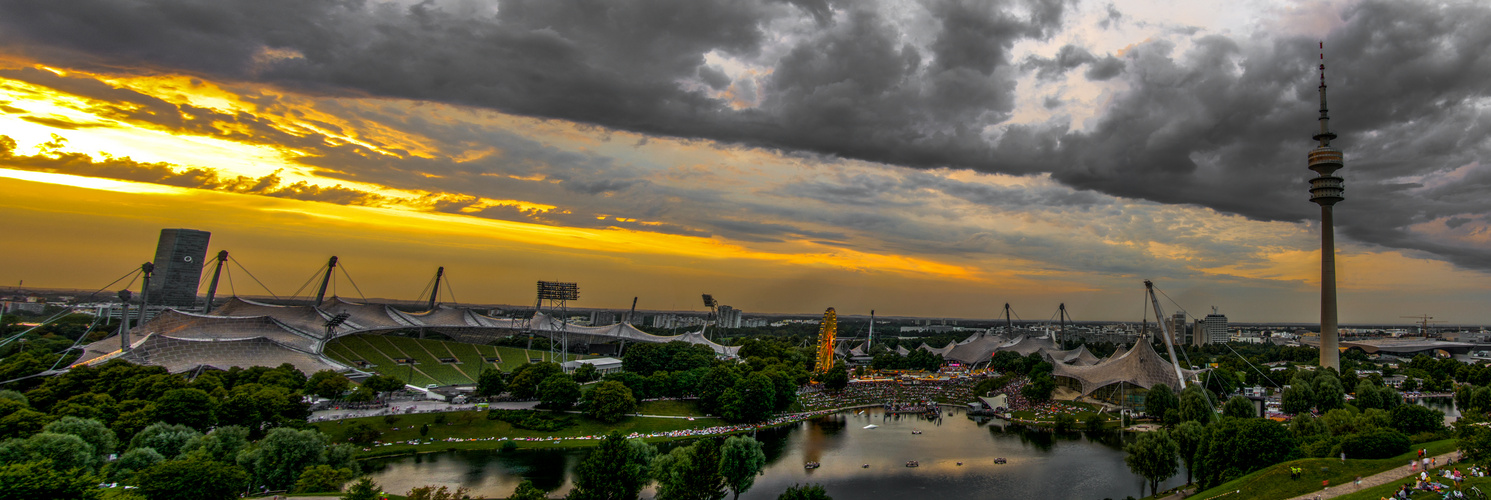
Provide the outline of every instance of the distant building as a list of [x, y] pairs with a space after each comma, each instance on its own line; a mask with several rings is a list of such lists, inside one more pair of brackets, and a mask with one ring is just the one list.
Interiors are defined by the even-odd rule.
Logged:
[[718, 310], [718, 314], [716, 324], [721, 328], [741, 328], [741, 311], [730, 306], [726, 305], [721, 305]]
[[1229, 340], [1228, 331], [1228, 321], [1226, 316], [1218, 313], [1217, 308], [1213, 305], [1213, 312], [1203, 319], [1204, 329], [1196, 332], [1196, 335], [1206, 337], [1206, 343], [1211, 344], [1220, 344], [1225, 343]]
[[1183, 312], [1175, 312], [1171, 318], [1170, 324], [1170, 328], [1173, 333], [1171, 340], [1172, 344], [1183, 345], [1191, 343], [1190, 335], [1188, 334], [1187, 323], [1187, 315]]
[[149, 291], [149, 299], [152, 304], [180, 307], [192, 307], [196, 305], [198, 286], [200, 282], [210, 237], [210, 232], [189, 229], [162, 229], [160, 235], [154, 261], [155, 269]]

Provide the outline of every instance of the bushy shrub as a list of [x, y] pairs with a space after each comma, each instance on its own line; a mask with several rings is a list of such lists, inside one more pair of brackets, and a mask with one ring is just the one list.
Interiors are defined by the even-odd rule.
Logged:
[[1341, 443], [1341, 450], [1349, 458], [1358, 458], [1373, 459], [1388, 458], [1408, 452], [1410, 445], [1410, 438], [1402, 433], [1392, 429], [1378, 428], [1346, 436]]

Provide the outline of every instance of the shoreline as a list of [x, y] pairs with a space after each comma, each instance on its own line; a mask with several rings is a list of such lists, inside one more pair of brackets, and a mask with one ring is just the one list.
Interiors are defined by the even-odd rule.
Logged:
[[[517, 437], [448, 439], [413, 445], [401, 443], [390, 445], [386, 451], [374, 450], [357, 453], [356, 460], [377, 460], [437, 453], [461, 451], [503, 451], [504, 443], [514, 443], [515, 447], [508, 451], [543, 449], [582, 449], [596, 446], [605, 435], [586, 435], [580, 436]], [[882, 408], [884, 404], [863, 404], [851, 406], [782, 415], [763, 424], [740, 424], [689, 429], [683, 429], [647, 434], [632, 433], [627, 435], [627, 439], [639, 439], [649, 443], [662, 443], [684, 441], [711, 437], [735, 435], [786, 426], [822, 416], [865, 409]], [[1055, 427], [1051, 422], [1029, 421], [996, 415], [987, 418], [996, 418], [1014, 424], [1046, 428]], [[717, 427], [741, 427], [728, 430], [713, 432], [702, 432]], [[690, 418], [681, 416], [637, 416], [643, 418]], [[938, 406], [964, 408], [961, 404], [937, 403]]]

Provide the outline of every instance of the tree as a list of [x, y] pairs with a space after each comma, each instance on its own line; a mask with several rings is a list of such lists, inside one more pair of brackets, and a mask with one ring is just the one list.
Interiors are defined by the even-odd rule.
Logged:
[[782, 494], [778, 496], [777, 500], [832, 500], [822, 485], [814, 484], [804, 486], [800, 485], [795, 485], [785, 490]]
[[766, 459], [760, 442], [748, 436], [735, 436], [726, 439], [721, 451], [721, 461], [719, 465], [720, 474], [724, 477], [726, 485], [729, 486], [737, 500], [742, 492], [746, 491], [754, 484], [754, 480], [764, 467]]
[[1056, 383], [1052, 377], [1045, 373], [1038, 373], [1031, 377], [1029, 382], [1020, 391], [1022, 396], [1031, 401], [1045, 401], [1049, 400], [1056, 387]]
[[628, 440], [618, 431], [611, 431], [575, 470], [575, 487], [567, 498], [574, 500], [633, 500], [650, 480], [650, 465], [655, 455], [655, 448], [645, 442]]
[[63, 417], [62, 419], [51, 423], [44, 427], [44, 432], [75, 435], [81, 438], [92, 446], [100, 461], [114, 452], [117, 445], [115, 433], [98, 420], [76, 418], [78, 417]]
[[248, 475], [239, 467], [220, 462], [203, 460], [168, 460], [137, 472], [134, 477], [140, 492], [152, 500], [232, 500], [238, 498], [238, 493], [243, 491]]
[[539, 489], [530, 481], [525, 479], [517, 486], [513, 495], [507, 498], [510, 500], [547, 500], [546, 494], [543, 490]]
[[1157, 419], [1163, 420], [1167, 411], [1171, 409], [1179, 410], [1179, 400], [1169, 386], [1165, 384], [1156, 384], [1148, 391], [1144, 401], [1145, 406], [1144, 410], [1146, 414]]
[[722, 415], [725, 419], [740, 422], [759, 422], [768, 419], [772, 414], [775, 407], [774, 403], [776, 392], [770, 377], [763, 373], [753, 373], [741, 380], [726, 394], [730, 395], [720, 398], [723, 402]]
[[250, 445], [249, 430], [239, 426], [226, 426], [216, 428], [207, 434], [190, 441], [182, 448], [182, 453], [201, 453], [205, 458], [218, 461], [231, 463], [235, 462], [238, 453]]
[[713, 415], [720, 415], [722, 407], [720, 400], [726, 391], [732, 389], [739, 381], [741, 377], [732, 367], [724, 365], [711, 367], [700, 384], [699, 401], [700, 408]]
[[343, 484], [352, 479], [354, 473], [348, 469], [340, 469], [327, 465], [312, 466], [304, 469], [295, 483], [294, 492], [305, 493], [340, 491]]
[[117, 481], [125, 481], [135, 472], [152, 466], [165, 460], [161, 454], [149, 447], [133, 448], [123, 454], [110, 468], [109, 477]]
[[848, 367], [841, 362], [835, 365], [825, 372], [819, 375], [818, 380], [824, 384], [825, 390], [838, 392], [842, 390], [849, 384]]
[[521, 400], [528, 400], [535, 399], [540, 393], [540, 384], [556, 374], [564, 374], [559, 364], [551, 362], [521, 364], [514, 372], [513, 376], [507, 388], [514, 398]]
[[1341, 452], [1350, 458], [1365, 459], [1375, 459], [1390, 458], [1408, 452], [1411, 444], [1410, 438], [1397, 430], [1386, 428], [1373, 428], [1354, 434], [1349, 435], [1341, 440]]
[[1059, 413], [1054, 418], [1054, 431], [1060, 433], [1065, 433], [1071, 431], [1075, 426], [1077, 422], [1075, 416], [1067, 413]]
[[1309, 412], [1315, 403], [1315, 396], [1313, 390], [1307, 385], [1293, 384], [1284, 390], [1281, 399], [1281, 410], [1287, 414], [1294, 415]]
[[441, 486], [437, 489], [434, 485], [428, 485], [426, 486], [413, 488], [406, 496], [407, 500], [465, 500], [469, 499], [468, 490], [464, 487], [459, 487], [453, 491], [449, 490], [447, 486]]
[[703, 439], [689, 446], [676, 448], [667, 454], [656, 456], [651, 465], [653, 477], [657, 480], [658, 500], [721, 500], [724, 496], [724, 477], [719, 474], [719, 445], [714, 439]]
[[1419, 433], [1439, 430], [1444, 428], [1443, 412], [1419, 405], [1413, 404], [1406, 404], [1394, 408], [1391, 413], [1391, 424], [1393, 428], [1410, 435]]
[[1186, 470], [1186, 484], [1191, 484], [1192, 476], [1196, 466], [1196, 461], [1207, 434], [1205, 426], [1197, 422], [1185, 422], [1177, 425], [1171, 432], [1171, 436], [1177, 444], [1178, 457]]
[[91, 472], [100, 461], [92, 446], [77, 435], [43, 432], [26, 439], [22, 444], [22, 448], [31, 460], [43, 459], [52, 461], [54, 466], [60, 470], [75, 469], [83, 469]]
[[215, 405], [211, 398], [206, 392], [199, 389], [175, 389], [167, 391], [160, 397], [155, 400], [156, 405], [153, 416], [155, 420], [171, 424], [180, 424], [199, 430], [209, 429], [216, 421], [213, 410]]
[[429, 432], [429, 426], [427, 423], [421, 425], [419, 432], [421, 437], [427, 436]]
[[1268, 419], [1253, 418], [1249, 419], [1224, 419], [1207, 426], [1207, 436], [1197, 461], [1196, 476], [1201, 489], [1209, 488], [1267, 466], [1292, 458], [1297, 452], [1293, 438], [1282, 424]]
[[272, 489], [287, 489], [292, 486], [306, 467], [322, 464], [326, 462], [326, 444], [323, 435], [314, 430], [298, 430], [287, 428], [277, 428], [270, 431], [266, 437], [240, 459], [240, 463], [249, 462], [256, 483]]
[[581, 395], [579, 385], [568, 375], [561, 373], [556, 373], [543, 381], [538, 390], [541, 404], [549, 408], [560, 411], [567, 410], [577, 402]]
[[1124, 460], [1131, 471], [1149, 481], [1151, 494], [1158, 494], [1157, 489], [1160, 482], [1174, 475], [1177, 471], [1176, 457], [1178, 453], [1178, 447], [1167, 431], [1162, 430], [1141, 434], [1137, 440], [1126, 447], [1127, 454]]
[[597, 368], [591, 364], [585, 363], [575, 369], [573, 376], [576, 381], [580, 383], [587, 383], [599, 379], [600, 376]]
[[481, 396], [497, 396], [506, 391], [507, 387], [506, 379], [504, 374], [499, 368], [484, 366], [478, 377], [476, 389], [476, 393]]
[[1339, 379], [1333, 370], [1323, 370], [1313, 379], [1312, 388], [1315, 399], [1315, 407], [1318, 411], [1325, 412], [1330, 410], [1345, 407], [1345, 392]]
[[341, 500], [378, 500], [380, 496], [379, 493], [380, 488], [371, 478], [364, 476], [353, 482], [347, 489]]
[[1257, 417], [1255, 406], [1252, 400], [1244, 396], [1238, 395], [1231, 398], [1226, 402], [1223, 408], [1223, 415], [1238, 418], [1252, 418]]
[[1180, 396], [1180, 415], [1182, 421], [1196, 421], [1204, 424], [1211, 421], [1214, 413], [1209, 403], [1210, 393], [1202, 387], [1193, 385], [1186, 388]]
[[614, 381], [603, 381], [598, 384], [586, 394], [587, 402], [584, 413], [592, 418], [609, 423], [615, 423], [621, 420], [625, 415], [636, 411], [637, 403], [630, 389], [621, 383]]
[[1104, 430], [1104, 428], [1106, 421], [1100, 413], [1093, 413], [1084, 422], [1087, 432], [1094, 433]]
[[332, 370], [321, 370], [311, 375], [306, 384], [306, 392], [328, 399], [338, 399], [352, 387], [351, 381], [344, 375]]
[[97, 485], [102, 479], [81, 469], [57, 469], [52, 462], [47, 460], [41, 460], [7, 464], [0, 467], [0, 500], [66, 499], [93, 500], [100, 498], [101, 492]]
[[362, 421], [356, 421], [346, 426], [344, 433], [347, 441], [364, 446], [370, 445], [381, 437], [381, 432]]
[[405, 387], [405, 383], [401, 380], [395, 377], [387, 375], [376, 375], [363, 381], [361, 386], [378, 393], [392, 392], [401, 390]]
[[201, 433], [190, 427], [184, 425], [159, 422], [147, 427], [134, 436], [130, 442], [130, 448], [141, 447], [151, 447], [168, 459], [174, 458], [181, 453], [189, 442], [200, 437]]

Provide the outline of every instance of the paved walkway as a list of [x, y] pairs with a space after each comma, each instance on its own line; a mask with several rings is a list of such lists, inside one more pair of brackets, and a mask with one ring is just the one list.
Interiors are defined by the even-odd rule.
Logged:
[[[1334, 485], [1321, 491], [1295, 497], [1289, 500], [1298, 500], [1327, 499], [1390, 483], [1396, 483], [1407, 479], [1418, 473], [1408, 465], [1405, 465], [1370, 476], [1362, 478], [1360, 487], [1350, 482], [1340, 485]], [[1457, 452], [1452, 452], [1435, 457], [1440, 465], [1439, 468], [1443, 468], [1450, 458], [1454, 456]]]

